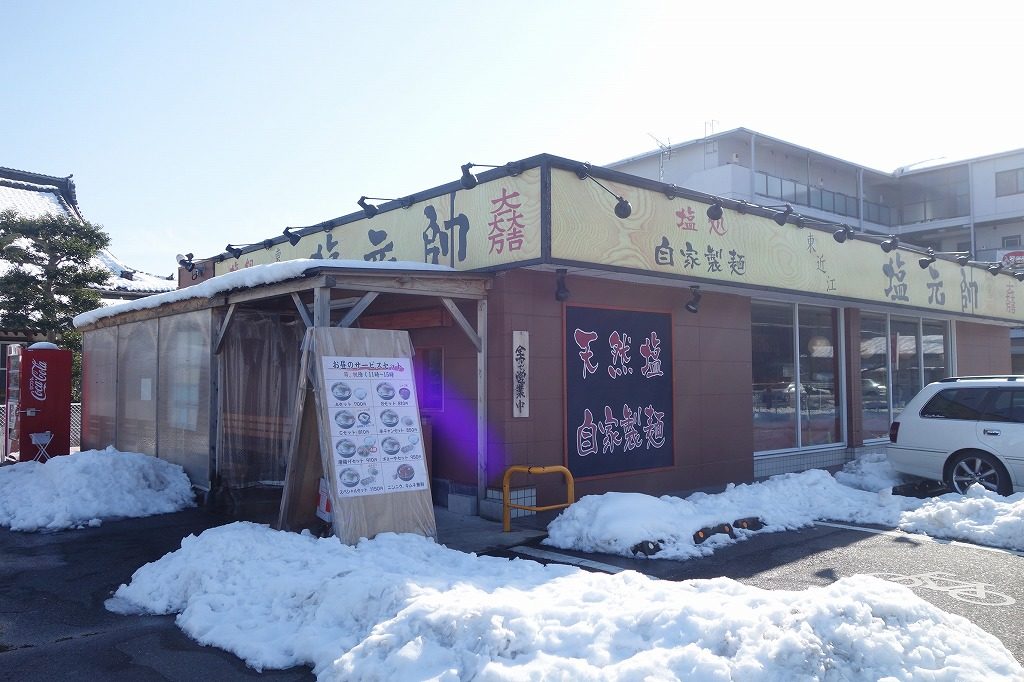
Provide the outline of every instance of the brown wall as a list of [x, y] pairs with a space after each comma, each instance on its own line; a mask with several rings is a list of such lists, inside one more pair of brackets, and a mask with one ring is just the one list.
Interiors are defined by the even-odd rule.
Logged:
[[[570, 304], [672, 312], [673, 324], [675, 466], [670, 469], [577, 480], [577, 497], [609, 491], [640, 491], [656, 494], [753, 479], [750, 320], [749, 298], [705, 292], [698, 315], [683, 311], [690, 293], [686, 286], [651, 286], [569, 275]], [[488, 405], [488, 487], [499, 487], [506, 466], [565, 464], [563, 304], [554, 300], [555, 275], [518, 269], [499, 274], [489, 297], [489, 340], [490, 346]], [[530, 332], [530, 418], [512, 418], [512, 377], [511, 334], [516, 329]], [[539, 504], [555, 503], [565, 490], [559, 476], [534, 476], [529, 482], [538, 486]], [[512, 485], [523, 485], [526, 478], [516, 478]]]
[[961, 322], [956, 322], [957, 374], [962, 375], [1009, 374], [1011, 370], [1010, 336], [1008, 327]]

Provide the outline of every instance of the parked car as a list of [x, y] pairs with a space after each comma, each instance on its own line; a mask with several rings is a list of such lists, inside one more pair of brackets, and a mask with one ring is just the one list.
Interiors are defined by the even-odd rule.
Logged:
[[[800, 382], [801, 397], [804, 402], [810, 401], [816, 403], [832, 399], [833, 395], [831, 390], [815, 384]], [[791, 405], [795, 405], [796, 383], [789, 383], [784, 390], [787, 403]]]
[[862, 395], [867, 396], [885, 397], [887, 394], [887, 387], [883, 384], [871, 378], [863, 377], [862, 380]]
[[985, 376], [981, 377], [953, 377], [929, 384], [913, 397], [890, 427], [888, 457], [894, 469], [900, 472], [942, 482], [961, 494], [976, 483], [1003, 495], [1018, 491], [1024, 492], [1024, 376]]

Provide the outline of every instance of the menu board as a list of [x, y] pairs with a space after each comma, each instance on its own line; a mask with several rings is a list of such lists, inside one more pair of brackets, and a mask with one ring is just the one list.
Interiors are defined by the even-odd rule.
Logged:
[[329, 356], [322, 358], [324, 373], [324, 404], [328, 406], [331, 447], [337, 474], [336, 487], [339, 499], [427, 489], [427, 473], [417, 399], [411, 363], [408, 358], [386, 358]]

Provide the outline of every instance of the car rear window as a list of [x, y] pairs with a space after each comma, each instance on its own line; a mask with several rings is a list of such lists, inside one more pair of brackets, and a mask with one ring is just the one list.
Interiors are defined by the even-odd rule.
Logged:
[[927, 402], [920, 412], [921, 416], [927, 418], [934, 418], [968, 420], [978, 420], [981, 413], [981, 406], [989, 389], [981, 388], [953, 388], [940, 391]]

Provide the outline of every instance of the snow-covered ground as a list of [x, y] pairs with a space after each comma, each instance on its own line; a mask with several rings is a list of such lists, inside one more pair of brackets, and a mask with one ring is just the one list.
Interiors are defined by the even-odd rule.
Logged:
[[[185, 538], [180, 549], [141, 567], [106, 604], [113, 612], [176, 614], [179, 627], [199, 642], [232, 651], [256, 669], [310, 665], [321, 679], [354, 680], [885, 680], [1024, 680], [1024, 671], [997, 639], [961, 617], [943, 612], [899, 585], [860, 575], [845, 577], [828, 586], [796, 591], [763, 590], [723, 578], [681, 582], [659, 581], [631, 571], [610, 575], [456, 552], [416, 535], [385, 534], [351, 547], [332, 539], [278, 531], [241, 521]], [[1001, 499], [973, 489], [971, 495], [922, 500], [894, 497], [888, 489], [896, 480], [881, 456], [860, 459], [834, 478], [822, 470], [775, 477], [763, 483], [733, 486], [719, 495], [697, 494], [684, 499], [618, 494], [584, 497], [550, 525], [551, 544], [625, 553], [642, 539], [660, 541], [661, 556], [685, 559], [734, 541], [720, 534], [697, 546], [691, 534], [700, 527], [755, 515], [769, 524], [762, 532], [803, 526], [824, 518], [898, 526], [913, 531], [1021, 548], [1024, 495]], [[159, 460], [107, 450], [0, 468], [0, 524], [21, 529], [72, 527], [96, 518], [166, 512], [185, 502]], [[120, 503], [126, 490], [143, 491], [137, 497], [170, 497], [175, 501]], [[20, 494], [21, 509], [16, 520], [7, 496]], [[76, 508], [76, 500], [90, 501], [87, 508]]]

